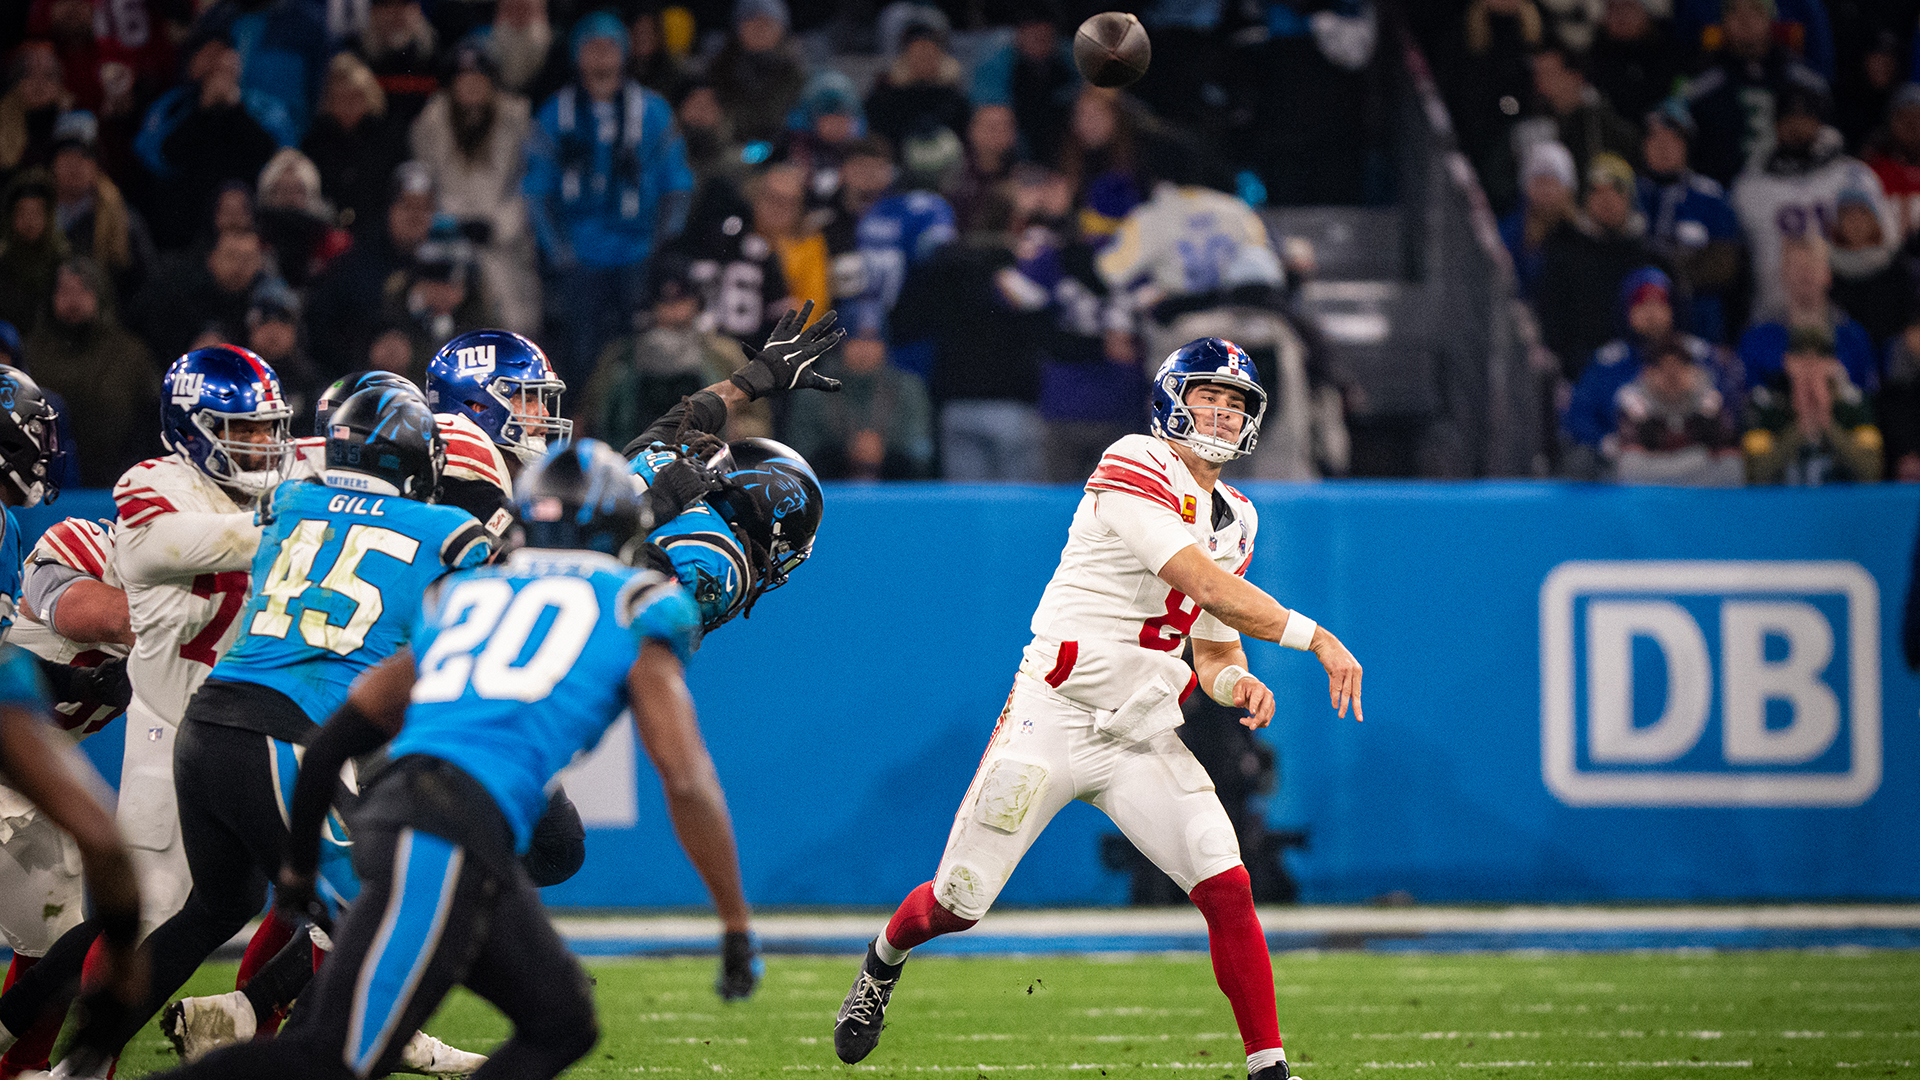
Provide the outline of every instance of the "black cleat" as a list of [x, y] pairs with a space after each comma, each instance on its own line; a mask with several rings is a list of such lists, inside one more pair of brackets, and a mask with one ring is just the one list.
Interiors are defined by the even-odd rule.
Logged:
[[1290, 1071], [1287, 1063], [1283, 1060], [1264, 1068], [1250, 1076], [1249, 1080], [1290, 1080]]
[[903, 966], [881, 963], [871, 942], [859, 972], [837, 1016], [834, 1032], [835, 1052], [844, 1063], [853, 1064], [863, 1060], [876, 1046], [884, 1026], [884, 1013]]

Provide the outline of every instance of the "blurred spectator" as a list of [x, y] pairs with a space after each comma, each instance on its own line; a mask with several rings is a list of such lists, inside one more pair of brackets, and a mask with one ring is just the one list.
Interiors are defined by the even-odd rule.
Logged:
[[[729, 336], [748, 350], [758, 350], [780, 316], [791, 306], [783, 259], [772, 240], [755, 229], [751, 222], [757, 215], [756, 205], [746, 203], [743, 195], [741, 206], [717, 221], [705, 216], [682, 234], [669, 250], [686, 263], [685, 276], [701, 297], [700, 329]], [[760, 180], [749, 180], [749, 190], [756, 190]]]
[[364, 362], [355, 363], [355, 367], [389, 372], [410, 378], [414, 358], [412, 341], [405, 325], [383, 319], [374, 329]]
[[1678, 53], [1667, 27], [1659, 20], [1656, 8], [1665, 11], [1668, 6], [1658, 0], [1606, 0], [1605, 16], [1588, 54], [1589, 75], [1595, 88], [1624, 117], [1639, 117], [1651, 110], [1672, 92], [1681, 68]]
[[426, 241], [416, 248], [412, 264], [397, 283], [389, 282], [382, 313], [382, 325], [400, 327], [408, 337], [409, 360], [406, 375], [417, 385], [425, 386], [426, 364], [440, 348], [457, 335], [497, 324], [497, 320], [474, 279], [476, 270], [471, 243], [461, 236], [451, 219], [437, 220]]
[[[744, 146], [735, 138], [733, 127], [711, 85], [695, 79], [680, 89], [674, 112], [684, 139], [689, 166], [700, 182], [700, 193], [695, 200], [696, 205], [707, 202], [710, 195], [721, 200], [715, 207], [725, 206], [727, 214], [744, 205], [740, 189], [751, 169]], [[713, 217], [711, 211], [700, 216]]]
[[429, 24], [418, 0], [370, 0], [367, 26], [347, 48], [359, 57], [378, 81], [392, 123], [404, 130], [416, 117], [430, 95], [438, 89], [439, 45], [434, 28]]
[[984, 104], [975, 107], [968, 126], [965, 160], [957, 181], [950, 192], [950, 199], [960, 226], [963, 230], [970, 227], [977, 212], [991, 192], [1009, 179], [1020, 156], [1017, 150], [1020, 138], [1013, 110], [1006, 105]]
[[1550, 40], [1561, 44], [1584, 55], [1593, 44], [1598, 28], [1602, 25], [1605, 9], [1605, 0], [1536, 0], [1548, 27]]
[[1027, 0], [1015, 11], [1013, 41], [983, 58], [973, 70], [970, 99], [975, 111], [995, 105], [1009, 108], [1027, 157], [1048, 163], [1057, 160], [1072, 102], [1081, 90], [1081, 79], [1072, 62], [1071, 44], [1061, 32], [1061, 11], [1053, 0]]
[[934, 353], [929, 388], [937, 407], [942, 473], [949, 480], [1040, 482], [1045, 478], [1045, 427], [1038, 409], [1041, 364], [1051, 333], [1052, 312], [1045, 299], [1010, 286], [1015, 266], [1012, 201], [1001, 194], [983, 211], [981, 227], [956, 244], [945, 246], [910, 271], [892, 313], [892, 331], [903, 340], [930, 339]]
[[962, 73], [960, 64], [947, 50], [947, 29], [931, 17], [917, 17], [903, 27], [898, 54], [876, 80], [866, 100], [866, 116], [872, 131], [893, 143], [909, 186], [938, 191], [959, 170], [963, 155], [962, 133], [966, 130], [971, 107], [960, 88]]
[[302, 147], [319, 170], [324, 194], [343, 211], [351, 211], [353, 222], [376, 220], [386, 204], [392, 170], [406, 158], [406, 126], [390, 115], [388, 98], [375, 75], [358, 56], [346, 51], [335, 55], [329, 66], [320, 110]]
[[234, 179], [222, 182], [215, 192], [210, 211], [195, 242], [203, 247], [210, 246], [217, 237], [229, 232], [242, 231], [246, 232], [257, 231], [257, 219], [253, 194], [254, 185], [247, 181]]
[[887, 363], [885, 346], [875, 339], [851, 339], [822, 359], [818, 371], [843, 382], [840, 393], [799, 395], [792, 399], [787, 420], [787, 442], [806, 458], [823, 479], [888, 480], [921, 479], [930, 475], [933, 446], [930, 402], [921, 377]]
[[806, 63], [796, 43], [789, 38], [789, 13], [785, 0], [736, 0], [733, 10], [733, 27], [726, 44], [707, 66], [706, 75], [740, 139], [751, 141], [776, 141], [785, 132], [787, 117], [798, 101], [807, 81]]
[[[1380, 36], [1379, 15], [1374, 0], [1339, 0], [1309, 4], [1280, 2], [1264, 4], [1256, 26], [1229, 38], [1233, 46], [1224, 60], [1234, 72], [1230, 107], [1237, 122], [1227, 131], [1237, 153], [1260, 174], [1274, 203], [1295, 205], [1348, 204], [1363, 202], [1367, 156], [1374, 141], [1370, 130], [1384, 92], [1371, 74]], [[1287, 116], [1285, 123], [1270, 122], [1274, 116]]]
[[506, 329], [529, 334], [539, 330], [541, 301], [534, 240], [522, 186], [525, 169], [524, 147], [531, 127], [530, 105], [524, 97], [498, 89], [493, 61], [483, 49], [464, 44], [452, 52], [449, 85], [430, 99], [411, 129], [412, 156], [431, 173], [439, 196], [439, 209], [457, 219], [476, 245], [481, 284]]
[[628, 71], [630, 77], [644, 86], [665, 96], [687, 76], [684, 59], [670, 48], [662, 26], [662, 5], [656, 1], [639, 5], [628, 21], [629, 54]]
[[310, 357], [301, 345], [301, 302], [294, 290], [278, 278], [265, 278], [253, 289], [245, 319], [246, 347], [257, 354], [271, 366], [280, 380], [283, 392], [294, 415], [294, 426], [301, 427], [309, 422], [317, 392], [321, 387]]
[[1671, 279], [1656, 267], [1642, 266], [1626, 276], [1617, 290], [1620, 334], [1599, 348], [1581, 370], [1561, 419], [1563, 429], [1573, 444], [1562, 471], [1579, 479], [1600, 476], [1616, 460], [1620, 444], [1615, 437], [1620, 422], [1616, 411], [1620, 389], [1638, 378], [1660, 348], [1682, 347], [1690, 362], [1712, 371], [1723, 399], [1738, 402], [1747, 390], [1726, 352], [1691, 334], [1676, 333]]
[[1748, 428], [1742, 440], [1750, 483], [1814, 486], [1838, 482], [1871, 482], [1879, 480], [1883, 471], [1883, 442], [1866, 395], [1834, 355], [1834, 339], [1818, 327], [1800, 327], [1790, 337], [1782, 369], [1771, 373], [1750, 395]]
[[838, 70], [828, 69], [818, 73], [809, 80], [800, 102], [799, 111], [807, 127], [792, 134], [786, 150], [786, 160], [806, 171], [808, 207], [814, 210], [830, 206], [838, 195], [842, 167], [849, 149], [864, 132], [865, 121], [858, 92], [851, 79]]
[[[1140, 309], [1150, 308], [1168, 298], [1210, 294], [1221, 287], [1225, 270], [1245, 247], [1268, 247], [1268, 234], [1259, 215], [1238, 198], [1206, 188], [1164, 181], [1156, 187], [1151, 200], [1138, 206], [1123, 222], [1113, 240], [1097, 257], [1096, 269], [1110, 291], [1129, 294]], [[1164, 357], [1185, 341], [1175, 339], [1171, 328], [1150, 319], [1143, 330], [1148, 357]]]
[[283, 108], [289, 124], [280, 145], [296, 145], [305, 137], [334, 48], [318, 6], [305, 0], [218, 0], [204, 9], [193, 25], [192, 35], [215, 34], [240, 49], [244, 75], [240, 85], [245, 91], [275, 100]]
[[1500, 222], [1500, 235], [1513, 261], [1520, 295], [1524, 299], [1531, 299], [1536, 295], [1544, 261], [1545, 242], [1562, 223], [1572, 221], [1578, 213], [1574, 198], [1577, 184], [1572, 157], [1564, 146], [1554, 141], [1533, 143], [1528, 149], [1522, 169], [1522, 203]]
[[69, 255], [69, 247], [53, 219], [54, 191], [50, 178], [43, 169], [29, 169], [17, 174], [0, 197], [0, 211], [5, 230], [0, 236], [0, 320], [17, 326], [31, 327], [53, 291], [55, 270]]
[[351, 247], [351, 237], [336, 225], [337, 213], [323, 196], [320, 174], [314, 163], [298, 150], [284, 147], [268, 163], [260, 175], [257, 220], [261, 239], [272, 249], [281, 277], [294, 289], [302, 289], [335, 258]]
[[1634, 379], [1619, 389], [1612, 404], [1618, 420], [1615, 477], [1621, 483], [1734, 488], [1745, 483], [1744, 459], [1734, 445], [1734, 418], [1716, 384], [1715, 371], [1697, 360], [1688, 342], [1670, 337], [1654, 346]]
[[1897, 258], [1886, 241], [1883, 220], [1872, 198], [1855, 188], [1840, 192], [1829, 257], [1833, 278], [1830, 294], [1835, 303], [1866, 330], [1877, 356], [1904, 327], [1914, 309], [1915, 287], [1907, 265]]
[[[1826, 8], [1833, 0], [1757, 0], [1766, 20], [1765, 34], [1789, 55], [1800, 60], [1823, 79], [1831, 79], [1835, 71], [1833, 38]], [[1726, 47], [1738, 33], [1752, 32], [1752, 27], [1736, 27], [1733, 6], [1728, 0], [1674, 0], [1674, 33], [1685, 50], [1701, 50], [1709, 56]]]
[[61, 61], [65, 86], [73, 95], [75, 107], [92, 112], [110, 126], [121, 120], [136, 120], [135, 109], [176, 76], [173, 52], [175, 26], [169, 25], [170, 19], [188, 14], [182, 6], [151, 0], [128, 0], [102, 5], [90, 0], [33, 0], [28, 13], [26, 31], [30, 38], [43, 37], [51, 41]]
[[160, 389], [157, 371], [144, 344], [120, 325], [113, 308], [111, 288], [103, 269], [89, 257], [72, 258], [60, 265], [51, 301], [25, 344], [27, 370], [43, 388], [66, 399], [65, 417], [79, 447], [79, 483], [88, 488], [110, 488], [123, 471], [158, 447], [154, 428]]
[[1081, 234], [1095, 241], [1112, 235], [1129, 213], [1139, 205], [1148, 188], [1139, 164], [1132, 116], [1123, 108], [1117, 93], [1088, 86], [1076, 99], [1058, 167], [1075, 189]]
[[109, 276], [116, 298], [134, 296], [158, 258], [144, 218], [127, 203], [117, 185], [99, 169], [96, 156], [98, 126], [92, 114], [75, 111], [62, 116], [55, 129], [52, 174], [55, 202], [55, 219], [71, 250], [88, 254]]
[[1689, 140], [1697, 133], [1683, 100], [1669, 99], [1646, 117], [1646, 136], [1641, 149], [1646, 168], [1637, 182], [1638, 205], [1648, 221], [1648, 247], [1675, 270], [1681, 310], [1687, 311], [1688, 330], [1718, 345], [1730, 341], [1732, 309], [1738, 305], [1745, 236], [1720, 184], [1688, 168]]
[[541, 102], [567, 82], [572, 74], [571, 57], [566, 40], [555, 32], [549, 20], [547, 0], [499, 0], [492, 25], [476, 36], [497, 65], [501, 89], [524, 96], [531, 102]]
[[1920, 232], [1920, 83], [1901, 84], [1891, 98], [1884, 127], [1868, 140], [1865, 159], [1881, 181], [1883, 191], [1896, 213], [1900, 225], [1902, 242]]
[[71, 107], [72, 96], [62, 84], [61, 63], [50, 44], [36, 41], [27, 43], [19, 49], [12, 64], [11, 86], [0, 99], [0, 180], [8, 179], [23, 169], [48, 166], [51, 158], [54, 126], [60, 114]]
[[266, 250], [258, 234], [250, 231], [223, 232], [205, 253], [185, 252], [167, 258], [133, 303], [127, 321], [163, 359], [183, 354], [202, 332], [217, 328], [218, 340], [232, 342], [244, 339], [246, 315], [254, 288], [268, 277]]
[[209, 36], [187, 51], [186, 80], [156, 101], [148, 113], [135, 145], [140, 159], [155, 178], [158, 200], [153, 206], [170, 208], [172, 214], [158, 214], [152, 221], [157, 243], [164, 251], [184, 244], [207, 215], [211, 196], [226, 181], [242, 181], [251, 189], [262, 168], [280, 146], [294, 144], [292, 120], [282, 101], [251, 88], [243, 89], [241, 56], [223, 36]]
[[1509, 212], [1519, 200], [1516, 153], [1511, 134], [1533, 92], [1530, 53], [1545, 42], [1544, 20], [1532, 0], [1471, 0], [1461, 20], [1458, 36], [1442, 45], [1439, 64], [1441, 85], [1447, 88], [1463, 151], [1469, 156], [1496, 211]]
[[[746, 355], [735, 340], [701, 328], [701, 298], [685, 259], [668, 253], [657, 261], [650, 283], [652, 294], [647, 329], [613, 339], [602, 353], [592, 378], [583, 389], [583, 414], [591, 420], [592, 435], [612, 445], [624, 446], [684, 397], [729, 376], [745, 363]], [[730, 410], [727, 439], [771, 435], [770, 407], [764, 400]]]
[[1920, 314], [1917, 314], [1891, 344], [1886, 357], [1886, 376], [1875, 402], [1878, 425], [1885, 439], [1885, 453], [1891, 478], [1903, 482], [1920, 482]]
[[1546, 241], [1537, 299], [1542, 341], [1559, 360], [1563, 376], [1576, 381], [1594, 351], [1614, 335], [1621, 284], [1633, 270], [1649, 262], [1644, 216], [1635, 208], [1634, 174], [1625, 161], [1609, 153], [1598, 156], [1587, 174], [1588, 188], [1582, 213], [1558, 226]]
[[1552, 126], [1553, 136], [1572, 153], [1577, 175], [1586, 175], [1593, 160], [1604, 152], [1632, 162], [1640, 152], [1640, 133], [1588, 82], [1583, 59], [1563, 45], [1550, 45], [1535, 54], [1533, 67], [1534, 83], [1546, 123]]
[[1739, 340], [1739, 353], [1749, 387], [1758, 386], [1780, 371], [1793, 330], [1812, 329], [1825, 334], [1831, 348], [1855, 384], [1870, 390], [1878, 385], [1877, 360], [1868, 332], [1828, 299], [1832, 283], [1828, 245], [1815, 232], [1785, 241], [1781, 250], [1778, 274], [1784, 286], [1783, 303], [1768, 321], [1755, 323]]
[[1709, 55], [1705, 69], [1688, 85], [1688, 105], [1701, 134], [1693, 149], [1694, 168], [1723, 185], [1729, 185], [1754, 154], [1762, 148], [1779, 108], [1778, 97], [1790, 89], [1826, 94], [1825, 80], [1773, 39], [1774, 0], [1723, 0], [1720, 47]]
[[952, 207], [938, 195], [923, 191], [897, 192], [891, 149], [884, 139], [873, 137], [860, 141], [850, 152], [844, 168], [842, 189], [835, 216], [825, 231], [834, 261], [835, 302], [851, 298], [841, 309], [850, 335], [887, 342], [890, 363], [928, 379], [933, 359], [933, 348], [918, 335], [904, 336], [889, 326], [889, 315], [901, 293], [905, 278], [934, 254], [957, 239]]
[[[1836, 106], [1836, 123], [1850, 147], [1864, 147], [1886, 116], [1894, 93], [1903, 83], [1908, 60], [1902, 40], [1902, 29], [1910, 40], [1920, 9], [1912, 0], [1871, 0], [1874, 11], [1869, 15], [1863, 2], [1848, 3], [1843, 0], [1838, 9], [1849, 12], [1853, 26], [1848, 28], [1849, 41], [1838, 50], [1839, 68], [1833, 83]], [[1895, 13], [1902, 7], [1909, 10]]]
[[1752, 257], [1754, 285], [1753, 320], [1776, 317], [1785, 301], [1779, 269], [1782, 240], [1796, 235], [1825, 235], [1837, 219], [1839, 196], [1850, 189], [1863, 193], [1882, 222], [1882, 239], [1889, 251], [1898, 244], [1898, 227], [1875, 174], [1860, 161], [1845, 154], [1839, 132], [1825, 124], [1831, 102], [1822, 91], [1794, 87], [1779, 95], [1779, 114], [1775, 122], [1776, 142], [1771, 150], [1750, 163], [1733, 189], [1731, 201], [1746, 232]]
[[647, 258], [683, 226], [694, 182], [666, 100], [622, 76], [627, 32], [615, 16], [599, 11], [581, 20], [571, 36], [579, 78], [540, 107], [528, 147], [528, 170], [523, 185], [547, 274], [547, 318], [554, 331], [550, 351], [564, 380], [585, 381], [604, 343], [633, 316], [642, 298]]
[[779, 259], [788, 299], [785, 304], [797, 308], [809, 300], [814, 302], [816, 315], [822, 314], [833, 304], [829, 284], [829, 260], [827, 244], [823, 234], [806, 221], [807, 174], [797, 166], [783, 164], [770, 167], [749, 185], [749, 198], [752, 208], [754, 233], [769, 242]]
[[383, 308], [389, 282], [411, 267], [414, 250], [427, 238], [435, 213], [435, 189], [430, 171], [418, 162], [407, 162], [396, 169], [392, 179], [392, 202], [380, 219], [367, 221], [356, 231], [353, 246], [314, 280], [308, 298], [307, 325], [310, 347], [321, 380], [329, 381], [363, 366]]

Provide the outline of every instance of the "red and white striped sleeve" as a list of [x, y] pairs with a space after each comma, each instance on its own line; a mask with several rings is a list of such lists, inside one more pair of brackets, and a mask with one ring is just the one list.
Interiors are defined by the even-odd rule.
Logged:
[[54, 524], [43, 534], [28, 558], [30, 564], [56, 562], [93, 578], [103, 580], [107, 579], [112, 560], [111, 542], [105, 530], [96, 522], [82, 518], [68, 518]]
[[1089, 491], [1100, 492], [1109, 491], [1123, 493], [1163, 506], [1177, 516], [1181, 510], [1168, 475], [1174, 458], [1171, 451], [1149, 436], [1129, 435], [1108, 448], [1085, 487]]
[[510, 495], [512, 482], [505, 460], [498, 448], [478, 425], [470, 419], [455, 413], [437, 413], [435, 419], [447, 449], [445, 474], [459, 479], [478, 480], [493, 484]]
[[112, 491], [120, 524], [128, 528], [139, 528], [166, 514], [178, 512], [176, 505], [156, 487], [160, 461], [156, 459], [140, 463], [127, 471], [118, 481]]

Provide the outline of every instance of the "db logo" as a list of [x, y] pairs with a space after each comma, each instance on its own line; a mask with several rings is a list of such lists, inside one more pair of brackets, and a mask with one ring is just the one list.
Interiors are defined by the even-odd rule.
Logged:
[[191, 406], [198, 402], [204, 391], [206, 375], [200, 372], [183, 372], [175, 377], [171, 394], [172, 404], [180, 406]]
[[492, 344], [458, 349], [455, 353], [457, 373], [461, 375], [481, 375], [493, 373], [495, 366], [495, 348]]
[[1550, 572], [1541, 589], [1542, 771], [1547, 786], [1562, 803], [1579, 806], [1853, 806], [1875, 793], [1881, 778], [1879, 596], [1875, 580], [1852, 562], [1565, 562]]

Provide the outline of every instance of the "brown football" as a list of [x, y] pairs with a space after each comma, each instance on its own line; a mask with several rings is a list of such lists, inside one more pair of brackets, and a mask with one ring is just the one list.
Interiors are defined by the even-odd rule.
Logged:
[[1130, 13], [1108, 11], [1092, 15], [1079, 26], [1073, 42], [1073, 54], [1076, 66], [1086, 80], [1096, 86], [1110, 88], [1130, 85], [1146, 73], [1151, 57], [1151, 46], [1147, 32], [1138, 19]]

